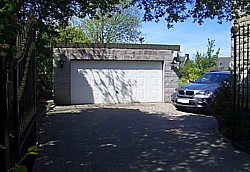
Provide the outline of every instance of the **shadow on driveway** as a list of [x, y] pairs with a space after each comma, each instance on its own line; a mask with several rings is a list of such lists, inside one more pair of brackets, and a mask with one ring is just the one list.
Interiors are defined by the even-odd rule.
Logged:
[[37, 158], [34, 170], [35, 172], [56, 171], [89, 171], [125, 172], [132, 171], [222, 171], [228, 172], [231, 171], [250, 171], [250, 155], [236, 150], [229, 145], [221, 141], [217, 128], [217, 123], [214, 118], [202, 115], [195, 115], [189, 114], [181, 116], [170, 116], [162, 114], [153, 114], [141, 111], [137, 109], [113, 108], [104, 108], [94, 108], [76, 109], [71, 111], [56, 111], [50, 115], [42, 118], [40, 122], [39, 141], [43, 149]]

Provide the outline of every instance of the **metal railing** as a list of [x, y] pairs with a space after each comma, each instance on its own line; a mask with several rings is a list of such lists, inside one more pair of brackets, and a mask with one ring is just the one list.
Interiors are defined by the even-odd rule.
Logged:
[[[3, 59], [12, 58], [12, 57], [1, 58], [1, 70], [2, 74], [1, 77], [2, 81], [1, 85], [4, 90], [0, 93], [7, 98], [3, 100], [4, 106], [1, 106], [1, 112], [5, 113], [1, 115], [1, 122], [2, 126], [1, 135], [1, 143], [6, 147], [5, 152], [1, 151], [1, 164], [0, 171], [6, 171], [12, 167], [22, 159], [27, 152], [29, 147], [35, 145], [37, 141], [36, 138], [36, 109], [35, 70], [35, 51], [36, 29], [35, 21], [30, 19], [29, 19], [25, 28], [20, 34], [17, 39], [16, 46], [19, 51], [18, 52], [11, 63], [10, 67], [7, 66], [7, 60], [3, 62]], [[24, 161], [24, 166], [27, 161]]]
[[234, 58], [233, 75], [234, 79], [233, 86], [233, 94], [234, 98], [233, 100], [234, 108], [234, 112], [232, 134], [232, 144], [247, 151], [250, 151], [250, 91], [249, 93], [250, 85], [250, 28], [250, 24], [243, 24], [245, 25], [234, 26], [232, 29], [233, 51]]

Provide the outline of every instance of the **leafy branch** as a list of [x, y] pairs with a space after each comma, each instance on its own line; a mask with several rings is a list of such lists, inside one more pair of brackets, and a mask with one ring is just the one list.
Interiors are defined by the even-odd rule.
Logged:
[[[37, 146], [39, 145], [34, 145], [36, 146], [32, 146], [28, 148], [28, 152], [25, 155], [19, 162], [15, 164], [15, 166], [9, 169], [8, 172], [27, 172], [28, 170], [26, 166], [22, 165], [21, 165], [24, 160], [25, 160], [28, 155], [37, 155], [42, 149]], [[0, 149], [6, 149], [6, 147], [5, 146], [0, 144]]]

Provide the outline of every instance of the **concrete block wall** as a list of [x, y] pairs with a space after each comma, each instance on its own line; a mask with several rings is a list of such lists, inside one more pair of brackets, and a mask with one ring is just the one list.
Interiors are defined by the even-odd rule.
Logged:
[[[248, 30], [248, 28], [250, 24], [250, 15], [243, 17], [237, 20], [235, 20], [231, 22], [231, 27], [233, 26], [237, 26], [239, 31], [240, 28], [241, 29], [240, 31], [241, 35], [242, 33], [245, 32], [245, 35]], [[243, 52], [247, 53], [247, 50], [250, 48], [248, 42], [247, 44], [247, 40], [243, 41], [245, 40], [240, 40], [241, 42], [240, 44], [239, 41], [239, 37], [237, 37], [236, 40], [236, 47], [237, 47], [241, 44], [240, 46], [242, 47], [241, 50], [237, 50], [241, 52], [241, 55]], [[234, 39], [232, 35], [233, 35], [231, 32], [231, 57], [230, 68], [233, 69], [234, 67]], [[236, 66], [238, 66], [238, 58], [239, 56], [238, 52], [236, 52]], [[240, 26], [245, 26], [244, 29], [244, 31], [243, 30], [242, 31], [243, 27], [238, 27]], [[244, 47], [242, 43], [242, 42], [245, 42]], [[247, 54], [245, 54], [244, 57], [247, 57]], [[243, 47], [245, 48], [243, 51]], [[246, 39], [246, 36], [245, 37]]]
[[[155, 61], [161, 61], [163, 64], [164, 80], [164, 102], [170, 102], [170, 98], [171, 94], [178, 85], [178, 64], [171, 64], [173, 59], [173, 52], [179, 52], [181, 46], [177, 45], [172, 45], [138, 44], [84, 44], [70, 43], [64, 44], [62, 43], [57, 45], [53, 48], [54, 60], [53, 64], [54, 68], [54, 99], [56, 104], [70, 104], [71, 100], [70, 85], [70, 61], [73, 60], [132, 60]], [[61, 69], [59, 62], [61, 58], [64, 62]]]

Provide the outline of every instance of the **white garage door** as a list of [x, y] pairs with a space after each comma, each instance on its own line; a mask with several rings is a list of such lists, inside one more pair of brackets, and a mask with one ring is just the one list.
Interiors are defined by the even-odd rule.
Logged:
[[163, 98], [162, 91], [163, 90], [162, 83], [163, 77], [162, 62], [136, 61], [80, 61], [73, 60], [71, 63], [71, 104], [98, 103], [117, 103], [140, 102], [162, 102]]

